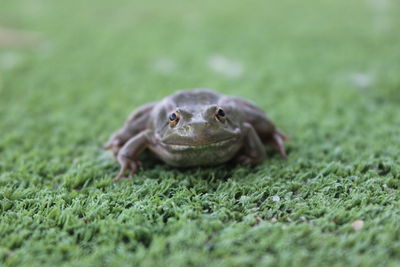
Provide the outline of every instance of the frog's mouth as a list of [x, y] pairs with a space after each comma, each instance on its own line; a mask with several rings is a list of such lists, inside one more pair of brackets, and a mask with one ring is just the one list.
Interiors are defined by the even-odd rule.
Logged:
[[204, 143], [200, 143], [186, 144], [168, 143], [164, 143], [164, 145], [171, 149], [176, 151], [192, 149], [211, 149], [209, 148], [217, 149], [226, 147], [237, 141], [237, 137], [232, 137], [230, 138], [214, 142]]

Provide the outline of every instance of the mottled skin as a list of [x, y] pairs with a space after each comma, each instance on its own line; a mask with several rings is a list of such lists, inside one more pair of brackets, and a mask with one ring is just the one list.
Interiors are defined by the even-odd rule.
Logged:
[[123, 127], [111, 136], [105, 147], [113, 151], [121, 167], [120, 173], [113, 180], [120, 180], [129, 168], [132, 176], [142, 164], [138, 159], [139, 155], [147, 148], [167, 164], [178, 167], [207, 166], [221, 164], [231, 160], [241, 164], [252, 166], [261, 163], [266, 156], [263, 144], [269, 144], [285, 158], [284, 141], [288, 139], [285, 135], [279, 132], [263, 111], [249, 101], [239, 98], [220, 94], [209, 90], [200, 89], [185, 91], [180, 91], [157, 102], [147, 104], [134, 111]]

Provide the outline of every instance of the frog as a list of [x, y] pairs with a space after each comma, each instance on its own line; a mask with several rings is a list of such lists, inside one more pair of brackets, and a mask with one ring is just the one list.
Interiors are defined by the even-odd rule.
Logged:
[[125, 177], [129, 170], [129, 176], [134, 176], [142, 165], [139, 157], [146, 149], [168, 165], [183, 168], [220, 165], [229, 162], [251, 167], [262, 163], [266, 157], [266, 151], [264, 145], [268, 145], [283, 158], [287, 158], [284, 143], [289, 140], [288, 136], [279, 130], [263, 110], [251, 101], [238, 97], [220, 93], [207, 89], [180, 90], [156, 102], [152, 102], [141, 106], [134, 110], [121, 128], [112, 134], [104, 146], [106, 150], [111, 150], [121, 168], [113, 180], [118, 181]]

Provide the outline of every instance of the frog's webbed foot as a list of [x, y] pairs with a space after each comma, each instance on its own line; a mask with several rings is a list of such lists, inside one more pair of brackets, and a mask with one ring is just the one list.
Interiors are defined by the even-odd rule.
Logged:
[[129, 176], [127, 177], [132, 177], [138, 170], [142, 165], [142, 162], [138, 160], [131, 159], [122, 155], [118, 156], [118, 161], [120, 165], [120, 170], [118, 174], [114, 179], [113, 177], [113, 181], [116, 182], [124, 178], [127, 170], [129, 170]]
[[130, 170], [129, 176], [133, 176], [143, 164], [138, 160], [139, 155], [148, 147], [148, 145], [152, 143], [152, 136], [153, 132], [150, 130], [145, 130], [130, 139], [118, 152], [117, 159], [120, 165], [120, 170], [117, 176], [112, 181], [118, 181], [125, 177], [127, 170]]

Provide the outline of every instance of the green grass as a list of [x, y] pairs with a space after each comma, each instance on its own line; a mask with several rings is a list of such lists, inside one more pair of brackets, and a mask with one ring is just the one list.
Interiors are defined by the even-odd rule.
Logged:
[[[78, 265], [206, 266], [279, 265], [342, 266], [398, 266], [400, 261], [400, 3], [394, 0], [274, 1], [154, 1], [2, 0], [0, 11], [0, 27], [37, 32], [42, 41], [29, 45], [17, 44], [0, 47], [0, 264], [8, 266], [23, 265]], [[223, 166], [205, 169], [181, 170], [166, 166], [148, 155], [144, 158], [144, 168], [133, 178], [115, 184], [110, 181], [118, 171], [118, 164], [100, 148], [111, 133], [121, 125], [131, 110], [147, 102], [157, 100], [179, 89], [205, 87], [251, 99], [264, 109], [282, 130], [293, 138], [288, 145], [289, 158], [286, 162], [274, 154], [261, 165], [253, 169]], [[242, 66], [242, 73], [227, 74], [215, 72], [209, 65], [217, 57], [223, 57]], [[351, 223], [357, 220], [364, 220], [364, 228], [355, 232]]]

